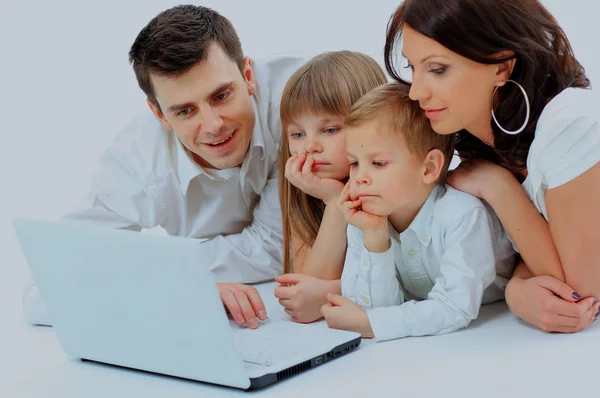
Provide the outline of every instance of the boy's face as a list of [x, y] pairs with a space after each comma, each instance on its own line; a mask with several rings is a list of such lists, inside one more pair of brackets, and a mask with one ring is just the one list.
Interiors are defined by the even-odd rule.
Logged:
[[196, 163], [203, 167], [223, 169], [241, 166], [251, 141], [255, 123], [255, 115], [251, 97], [255, 93], [256, 88], [250, 59], [246, 57], [243, 76], [236, 63], [229, 58], [219, 45], [212, 43], [206, 60], [194, 66], [187, 72], [180, 76], [167, 78], [163, 76], [151, 75], [151, 79], [160, 110], [149, 101], [150, 107], [166, 130], [174, 130], [180, 141], [192, 154]]
[[422, 179], [423, 173], [423, 163], [421, 158], [409, 150], [400, 132], [392, 131], [379, 121], [373, 119], [358, 126], [346, 128], [346, 146], [348, 158], [350, 165], [350, 194], [353, 200], [360, 198], [362, 202], [362, 209], [366, 212], [377, 215], [388, 216], [400, 209], [409, 207], [421, 198], [425, 185]]

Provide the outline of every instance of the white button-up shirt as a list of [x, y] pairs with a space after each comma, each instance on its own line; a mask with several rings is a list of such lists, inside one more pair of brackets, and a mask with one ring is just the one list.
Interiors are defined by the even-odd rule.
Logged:
[[[165, 130], [149, 110], [135, 118], [121, 133], [101, 157], [99, 166], [92, 178], [90, 191], [76, 209], [63, 218], [105, 227], [135, 230], [150, 229], [159, 226], [171, 235], [205, 239], [201, 244], [216, 280], [231, 282], [256, 282], [271, 279], [282, 272], [282, 225], [278, 191], [277, 155], [281, 134], [279, 105], [284, 86], [291, 75], [306, 61], [302, 58], [289, 57], [254, 62], [254, 72], [258, 90], [252, 99], [256, 116], [256, 121], [249, 150], [241, 167], [221, 170], [203, 169], [194, 162], [174, 133]], [[30, 279], [24, 291], [24, 313], [30, 323], [50, 323], [36, 287]]]
[[376, 340], [381, 341], [410, 336], [432, 335], [448, 333], [467, 326], [477, 316], [481, 304], [503, 299], [505, 288], [514, 268], [516, 259], [511, 243], [491, 208], [476, 198], [447, 186], [437, 185], [433, 190], [409, 227], [400, 235], [390, 226], [391, 248], [383, 253], [369, 253], [363, 245], [363, 232], [352, 226], [347, 226], [348, 247], [341, 282], [342, 294], [365, 308]]

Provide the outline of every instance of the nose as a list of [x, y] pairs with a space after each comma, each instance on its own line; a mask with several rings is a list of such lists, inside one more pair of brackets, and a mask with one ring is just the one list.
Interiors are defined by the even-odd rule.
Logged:
[[203, 133], [208, 133], [214, 135], [218, 135], [222, 128], [224, 123], [222, 118], [211, 106], [207, 105], [201, 109], [201, 126]]
[[357, 167], [353, 170], [355, 170], [354, 175], [354, 179], [353, 177], [354, 182], [357, 186], [366, 185], [370, 184], [370, 177], [368, 172], [365, 167]]
[[413, 75], [413, 81], [410, 87], [409, 94], [409, 98], [414, 101], [422, 101], [428, 99], [431, 95], [430, 91], [426, 85], [421, 77], [415, 72]]
[[307, 139], [305, 140], [304, 151], [309, 154], [318, 153], [322, 152], [323, 149], [322, 146], [316, 137], [312, 136], [314, 137], [307, 136]]

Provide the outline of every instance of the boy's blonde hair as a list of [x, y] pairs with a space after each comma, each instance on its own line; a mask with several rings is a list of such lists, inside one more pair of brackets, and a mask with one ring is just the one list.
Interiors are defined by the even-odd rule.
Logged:
[[280, 115], [282, 126], [282, 137], [278, 156], [280, 201], [282, 214], [284, 249], [284, 272], [291, 272], [291, 245], [292, 235], [303, 245], [312, 246], [316, 238], [324, 212], [324, 205], [322, 201], [304, 193], [288, 182], [285, 176], [285, 165], [291, 155], [289, 151], [289, 137], [285, 128], [303, 113], [328, 113], [344, 118], [354, 103], [363, 95], [372, 89], [387, 82], [387, 77], [377, 62], [365, 54], [349, 51], [335, 51], [321, 54], [313, 58], [295, 72], [288, 81], [284, 89], [280, 105]]
[[376, 88], [365, 95], [353, 105], [344, 122], [346, 127], [357, 127], [367, 122], [376, 120], [385, 125], [391, 127], [392, 132], [401, 134], [409, 150], [424, 158], [432, 149], [438, 149], [444, 154], [445, 160], [438, 182], [445, 183], [450, 163], [454, 153], [454, 135], [445, 135], [437, 134], [432, 128], [430, 122], [417, 102], [410, 99], [409, 94], [410, 86], [402, 83], [387, 83]]

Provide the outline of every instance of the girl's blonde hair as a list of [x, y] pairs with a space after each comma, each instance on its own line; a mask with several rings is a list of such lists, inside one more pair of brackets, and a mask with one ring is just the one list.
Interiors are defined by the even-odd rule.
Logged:
[[285, 129], [297, 116], [308, 113], [325, 113], [345, 117], [354, 103], [363, 95], [372, 89], [387, 82], [386, 76], [379, 64], [372, 58], [362, 53], [347, 51], [337, 51], [324, 53], [314, 57], [293, 74], [284, 88], [280, 106], [280, 112], [282, 127], [282, 137], [278, 156], [280, 200], [282, 213], [284, 250], [284, 272], [290, 272], [292, 268], [291, 259], [291, 241], [293, 235], [303, 245], [312, 246], [316, 238], [323, 215], [325, 206], [322, 201], [306, 194], [288, 182], [285, 176], [285, 165], [291, 155], [289, 151], [289, 137]]

